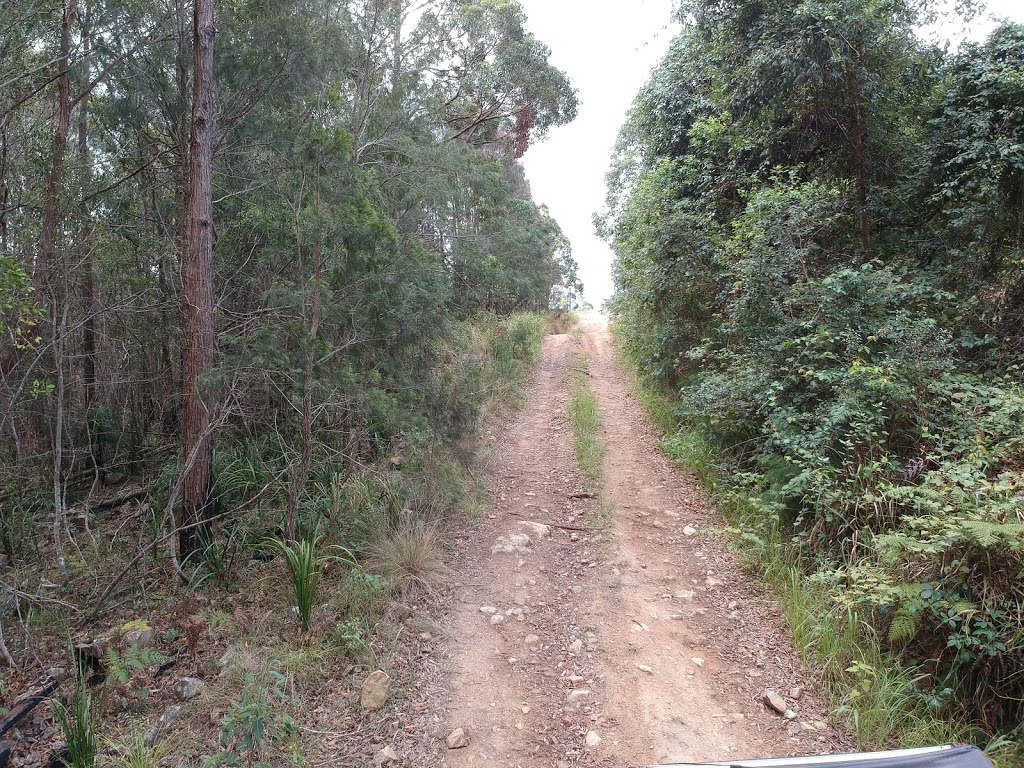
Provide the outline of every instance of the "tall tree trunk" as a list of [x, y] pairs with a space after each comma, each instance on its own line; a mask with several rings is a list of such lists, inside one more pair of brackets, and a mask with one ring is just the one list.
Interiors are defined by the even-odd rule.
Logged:
[[60, 187], [64, 174], [64, 162], [70, 125], [70, 79], [69, 75], [71, 30], [77, 10], [77, 0], [64, 0], [59, 57], [57, 128], [55, 133], [45, 197], [40, 240], [36, 264], [33, 273], [33, 283], [38, 297], [46, 297], [49, 284], [49, 269], [54, 255], [55, 239], [58, 217], [58, 200]]
[[50, 279], [50, 273], [55, 257], [55, 240], [58, 221], [58, 200], [64, 176], [65, 157], [70, 125], [70, 61], [71, 31], [77, 11], [77, 0], [64, 0], [58, 59], [58, 89], [57, 122], [45, 195], [39, 247], [33, 275], [33, 285], [39, 299], [48, 301], [56, 377], [55, 402], [56, 408], [53, 444], [53, 484], [54, 506], [52, 532], [57, 559], [62, 575], [67, 573], [61, 532], [65, 527], [65, 518], [63, 484], [63, 451], [64, 361], [64, 334], [66, 323]]
[[[176, 79], [179, 110], [173, 126], [176, 163], [175, 186], [175, 263], [161, 258], [157, 281], [173, 290], [164, 291], [164, 295], [171, 296], [175, 287], [180, 314], [183, 319], [186, 312], [185, 295], [180, 286], [182, 271], [188, 259], [189, 217], [189, 142], [191, 102], [189, 60], [192, 55], [191, 45], [192, 37], [186, 0], [175, 0], [177, 46], [176, 59]], [[183, 367], [184, 347], [174, 350], [173, 340], [168, 338], [164, 370], [166, 391], [164, 429], [169, 433], [179, 429], [181, 416], [180, 399], [183, 392]]]
[[193, 19], [194, 66], [193, 73], [192, 118], [189, 153], [188, 242], [182, 267], [184, 316], [183, 405], [183, 459], [182, 510], [179, 535], [179, 554], [183, 560], [196, 551], [199, 545], [198, 528], [211, 516], [212, 496], [212, 422], [208, 404], [204, 403], [199, 388], [199, 379], [212, 365], [215, 342], [213, 326], [213, 227], [212, 184], [214, 55], [214, 0], [195, 0]]
[[94, 488], [102, 480], [103, 466], [102, 444], [93, 410], [95, 406], [97, 385], [96, 378], [96, 317], [98, 313], [95, 295], [91, 213], [85, 200], [90, 172], [88, 148], [88, 130], [91, 72], [91, 0], [87, 0], [82, 30], [83, 48], [83, 74], [84, 90], [80, 98], [78, 129], [78, 154], [80, 166], [82, 191], [81, 213], [83, 225], [80, 241], [80, 267], [82, 271], [83, 347], [83, 378], [87, 428], [89, 433], [90, 449], [95, 475]]
[[[315, 349], [313, 345], [317, 337], [321, 316], [322, 250], [322, 241], [318, 235], [314, 245], [314, 261], [313, 292], [311, 302], [309, 322], [309, 347], [306, 356], [303, 386], [304, 387], [301, 420], [301, 453], [299, 467], [293, 479], [285, 528], [285, 536], [292, 539], [296, 536], [298, 504], [310, 474], [312, 458], [312, 392], [314, 380]], [[315, 189], [315, 208], [319, 218], [320, 212], [319, 158], [317, 162]]]

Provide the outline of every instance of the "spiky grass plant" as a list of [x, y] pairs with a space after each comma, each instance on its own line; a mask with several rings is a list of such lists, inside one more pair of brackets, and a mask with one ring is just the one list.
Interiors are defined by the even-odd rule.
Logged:
[[302, 632], [308, 632], [310, 615], [316, 599], [317, 588], [324, 564], [328, 558], [322, 556], [317, 553], [318, 540], [302, 540], [289, 544], [279, 539], [271, 539], [270, 544], [284, 556], [292, 582]]
[[98, 743], [93, 708], [93, 699], [83, 675], [79, 674], [76, 678], [75, 687], [70, 701], [67, 705], [57, 700], [53, 700], [53, 710], [62, 729], [68, 753], [65, 763], [70, 768], [94, 768], [98, 752]]

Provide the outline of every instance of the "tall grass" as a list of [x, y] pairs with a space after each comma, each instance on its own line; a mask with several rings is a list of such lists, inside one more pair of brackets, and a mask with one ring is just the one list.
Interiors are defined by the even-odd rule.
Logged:
[[66, 705], [55, 699], [53, 703], [53, 710], [62, 730], [68, 753], [68, 757], [65, 762], [71, 768], [94, 768], [98, 752], [98, 742], [96, 730], [92, 695], [82, 674], [78, 674], [70, 702]]

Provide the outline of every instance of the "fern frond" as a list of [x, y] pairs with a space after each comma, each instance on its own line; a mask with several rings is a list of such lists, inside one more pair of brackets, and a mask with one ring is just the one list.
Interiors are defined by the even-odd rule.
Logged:
[[893, 643], [903, 642], [910, 639], [915, 634], [917, 625], [916, 616], [908, 611], [901, 609], [894, 617], [890, 625], [888, 633], [888, 640]]

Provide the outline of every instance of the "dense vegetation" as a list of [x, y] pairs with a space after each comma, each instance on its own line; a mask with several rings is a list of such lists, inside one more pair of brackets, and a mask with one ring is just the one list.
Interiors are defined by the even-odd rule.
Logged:
[[347, 564], [388, 553], [390, 539], [418, 531], [422, 545], [431, 522], [464, 505], [463, 462], [483, 409], [495, 398], [506, 401], [536, 349], [540, 320], [514, 312], [572, 307], [581, 288], [567, 241], [545, 209], [534, 204], [518, 158], [551, 127], [574, 118], [577, 98], [565, 74], [548, 64], [548, 49], [528, 32], [516, 0], [219, 2], [214, 26], [211, 0], [26, 2], [0, 3], [0, 545], [4, 566], [0, 646], [15, 671], [0, 689], [24, 687], [52, 649], [64, 652], [69, 634], [117, 625], [131, 596], [182, 582], [228, 587], [261, 541], [274, 536], [292, 571], [303, 628], [309, 627], [309, 597], [329, 546], [345, 546]]
[[888, 690], [894, 715], [867, 742], [937, 738], [900, 731], [913, 711], [970, 727], [954, 736], [1019, 738], [1024, 712], [1024, 390], [1024, 27], [1006, 22], [981, 43], [949, 53], [922, 42], [915, 31], [923, 20], [920, 4], [897, 0], [687, 0], [678, 11], [683, 30], [638, 96], [623, 128], [610, 171], [608, 209], [597, 224], [616, 250], [614, 310], [625, 349], [650, 380], [679, 395], [677, 448], [697, 442], [720, 458], [718, 490], [745, 511], [747, 547], [778, 541], [786, 560], [804, 573], [799, 589], [824, 601], [828, 626], [880, 651], [871, 665], [835, 652], [829, 661], [846, 687], [838, 702], [851, 714], [902, 666], [902, 684]]

